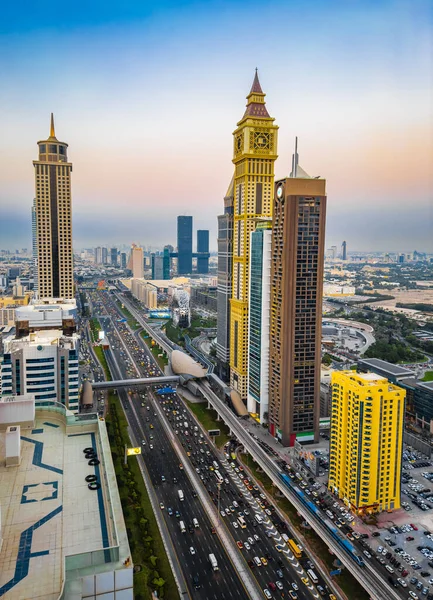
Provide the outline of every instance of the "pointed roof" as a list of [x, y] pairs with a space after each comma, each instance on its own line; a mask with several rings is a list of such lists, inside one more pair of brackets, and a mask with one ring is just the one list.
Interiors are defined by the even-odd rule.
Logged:
[[55, 133], [54, 118], [53, 113], [51, 113], [50, 130], [50, 135], [48, 139], [51, 140], [57, 140]]
[[247, 97], [247, 106], [244, 114], [242, 120], [247, 116], [263, 118], [271, 118], [266, 108], [265, 103], [265, 95], [261, 87], [258, 76], [258, 71], [256, 67], [253, 83], [250, 92]]
[[227, 191], [225, 195], [225, 198], [233, 197], [234, 193], [234, 173], [229, 184]]
[[258, 70], [256, 67], [255, 71], [255, 75], [251, 89], [250, 94], [253, 93], [258, 93], [262, 94], [263, 92], [259, 81], [258, 74]]

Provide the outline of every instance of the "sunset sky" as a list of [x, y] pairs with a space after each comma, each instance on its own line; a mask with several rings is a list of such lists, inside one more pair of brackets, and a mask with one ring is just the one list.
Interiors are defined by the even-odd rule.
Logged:
[[30, 208], [34, 193], [33, 160], [37, 158], [37, 141], [48, 137], [50, 112], [54, 112], [58, 139], [69, 143], [69, 158], [72, 163], [73, 233], [75, 248], [136, 242], [161, 248], [166, 243], [176, 244], [176, 215], [193, 214], [195, 228], [211, 228], [211, 249], [216, 249], [216, 218], [223, 210], [223, 198], [232, 174], [232, 133], [243, 113], [256, 66], [269, 110], [280, 128], [276, 178], [289, 174], [295, 134], [299, 139], [300, 164], [310, 174], [326, 177], [328, 198], [327, 245], [338, 245], [346, 238], [349, 250], [414, 250], [433, 252], [433, 5], [431, 0], [410, 0], [210, 1], [175, 0], [43, 4], [28, 1], [5, 4], [0, 24], [0, 248], [31, 247]]

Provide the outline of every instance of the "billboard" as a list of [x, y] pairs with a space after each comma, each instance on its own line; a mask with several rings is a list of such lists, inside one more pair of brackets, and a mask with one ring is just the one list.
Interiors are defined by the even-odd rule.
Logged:
[[105, 332], [102, 330], [101, 329], [98, 333], [98, 337], [99, 341], [101, 341], [105, 339]]
[[141, 447], [135, 447], [133, 448], [127, 448], [126, 451], [127, 456], [132, 456], [141, 454]]
[[215, 437], [220, 435], [220, 430], [218, 429], [214, 429], [212, 430], [208, 430], [208, 435], [212, 437]]

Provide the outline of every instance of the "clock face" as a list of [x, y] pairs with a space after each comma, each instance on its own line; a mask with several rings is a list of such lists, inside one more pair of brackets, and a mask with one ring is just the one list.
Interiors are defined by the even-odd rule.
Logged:
[[277, 197], [280, 198], [283, 196], [283, 187], [281, 184], [277, 189]]
[[258, 131], [260, 132], [254, 132], [253, 142], [255, 150], [256, 149], [270, 149], [270, 134], [267, 132], [262, 132]]

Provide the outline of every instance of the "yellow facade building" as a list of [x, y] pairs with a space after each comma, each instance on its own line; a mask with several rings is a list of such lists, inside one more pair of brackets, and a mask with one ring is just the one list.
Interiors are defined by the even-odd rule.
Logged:
[[337, 371], [332, 373], [332, 402], [329, 471], [328, 488], [335, 494], [355, 513], [362, 514], [400, 509], [401, 464], [405, 402], [405, 390], [391, 383], [384, 377], [371, 373], [358, 373], [351, 371]]
[[233, 162], [235, 166], [234, 182], [233, 229], [232, 295], [230, 302], [230, 381], [232, 386], [246, 402], [248, 389], [247, 367], [248, 363], [248, 310], [250, 235], [254, 230], [258, 218], [272, 218], [274, 186], [274, 164], [277, 157], [277, 134], [278, 128], [274, 123], [274, 118], [270, 117], [265, 105], [265, 95], [262, 90], [256, 71], [251, 91], [247, 97], [247, 108], [234, 133], [234, 153]]

